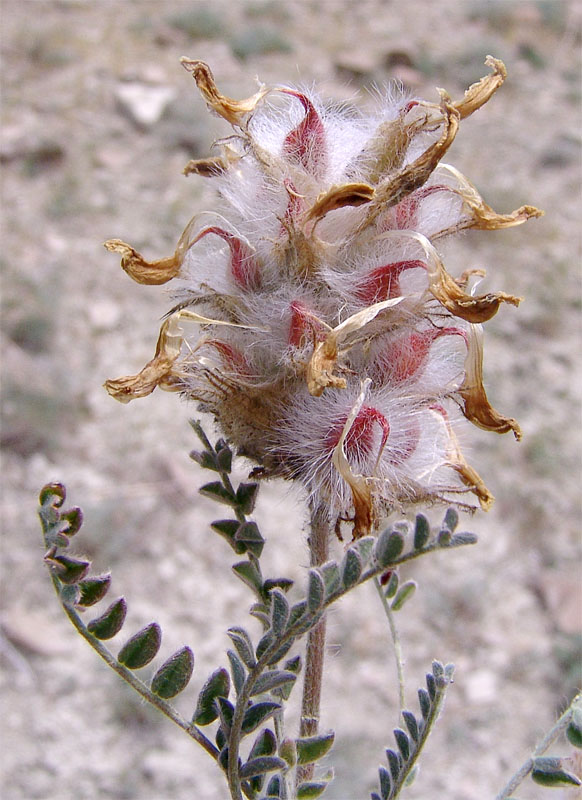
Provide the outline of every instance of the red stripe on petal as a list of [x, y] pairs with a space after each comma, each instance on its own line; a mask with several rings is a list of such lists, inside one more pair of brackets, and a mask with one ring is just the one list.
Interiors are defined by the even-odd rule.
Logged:
[[289, 345], [297, 347], [301, 347], [310, 341], [323, 341], [325, 338], [325, 329], [323, 325], [310, 311], [307, 306], [299, 301], [292, 301], [290, 305], [291, 316], [290, 320], [288, 340]]
[[209, 234], [215, 234], [227, 242], [230, 250], [230, 269], [232, 278], [241, 289], [248, 291], [256, 290], [260, 287], [261, 279], [259, 266], [251, 249], [244, 241], [232, 234], [216, 226], [206, 228], [198, 234], [193, 244]]
[[459, 335], [467, 342], [465, 331], [452, 327], [434, 328], [419, 332], [414, 332], [391, 343], [380, 356], [377, 363], [384, 378], [397, 382], [408, 380], [416, 375], [424, 366], [428, 358], [430, 349], [435, 340], [441, 336], [448, 335]]
[[[374, 442], [374, 424], [379, 425], [382, 431], [382, 438], [379, 450], [380, 455], [384, 448], [390, 433], [390, 426], [385, 416], [375, 408], [364, 404], [358, 413], [344, 440], [344, 449], [348, 458], [367, 457], [371, 455]], [[337, 446], [347, 419], [347, 415], [334, 423], [329, 431], [325, 441], [326, 445], [331, 451]]]
[[355, 295], [361, 301], [369, 305], [397, 297], [401, 295], [399, 279], [403, 271], [414, 268], [426, 269], [425, 263], [418, 260], [407, 260], [387, 264], [377, 268], [366, 275], [356, 288]]
[[424, 199], [432, 194], [443, 191], [448, 192], [452, 191], [449, 187], [442, 185], [431, 185], [422, 187], [413, 193], [404, 198], [401, 202], [396, 205], [394, 209], [395, 224], [397, 229], [408, 229], [416, 226], [417, 222], [417, 215], [420, 204]]
[[305, 115], [299, 124], [286, 136], [283, 146], [283, 153], [289, 159], [298, 163], [308, 172], [317, 176], [324, 171], [327, 160], [327, 153], [325, 129], [321, 119], [310, 100], [304, 94], [290, 90], [281, 90], [285, 93], [296, 97], [301, 103], [305, 111]]
[[227, 343], [217, 340], [209, 340], [206, 344], [210, 345], [219, 353], [226, 368], [243, 376], [249, 376], [251, 371], [247, 360], [241, 351]]

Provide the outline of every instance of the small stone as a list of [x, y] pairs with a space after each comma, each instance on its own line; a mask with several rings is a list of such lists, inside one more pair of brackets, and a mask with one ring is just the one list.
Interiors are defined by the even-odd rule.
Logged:
[[139, 128], [150, 128], [159, 121], [167, 107], [176, 96], [176, 90], [166, 86], [154, 86], [136, 82], [129, 82], [118, 85], [115, 94], [121, 109]]

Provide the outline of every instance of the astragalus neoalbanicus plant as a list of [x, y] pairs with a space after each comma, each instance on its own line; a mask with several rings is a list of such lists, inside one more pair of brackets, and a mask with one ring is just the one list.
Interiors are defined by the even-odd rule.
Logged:
[[[182, 394], [214, 417], [221, 438], [213, 445], [199, 423], [192, 423], [203, 447], [192, 458], [219, 476], [200, 491], [231, 509], [231, 516], [212, 525], [244, 559], [233, 566], [234, 572], [256, 595], [251, 611], [263, 628], [258, 643], [241, 627], [230, 628], [229, 671], [220, 666], [202, 686], [192, 720], [184, 720], [167, 701], [187, 686], [193, 669], [193, 654], [187, 646], [161, 664], [148, 687], [132, 673], [153, 661], [161, 645], [160, 627], [154, 622], [129, 639], [115, 658], [101, 643], [121, 630], [126, 608], [123, 597], [86, 626], [77, 611], [99, 601], [109, 589], [109, 576], [87, 577], [89, 562], [62, 553], [81, 523], [80, 511], [60, 512], [65, 490], [58, 483], [44, 488], [41, 499], [48, 563], [66, 610], [79, 631], [123, 678], [204, 747], [223, 769], [232, 798], [319, 797], [332, 777], [314, 770], [333, 745], [334, 733], [319, 731], [327, 607], [366, 580], [375, 580], [398, 649], [393, 616], [415, 590], [413, 581], [399, 585], [398, 566], [423, 554], [475, 542], [473, 534], [455, 533], [459, 510], [490, 509], [494, 496], [463, 455], [457, 434], [467, 422], [494, 433], [522, 435], [517, 421], [493, 409], [483, 386], [483, 326], [503, 305], [518, 306], [521, 298], [502, 292], [481, 292], [482, 270], [466, 270], [456, 277], [448, 273], [439, 251], [440, 242], [468, 229], [495, 230], [518, 225], [542, 213], [530, 205], [505, 214], [495, 212], [458, 170], [443, 161], [463, 119], [484, 106], [507, 76], [503, 62], [488, 56], [489, 73], [456, 102], [441, 88], [438, 102], [426, 102], [394, 90], [378, 96], [374, 113], [364, 115], [351, 106], [328, 103], [306, 88], [262, 86], [249, 98], [237, 101], [221, 94], [206, 63], [182, 58], [210, 109], [231, 125], [233, 133], [216, 143], [214, 156], [189, 162], [184, 173], [212, 180], [221, 196], [220, 211], [197, 214], [187, 225], [172, 256], [151, 262], [122, 240], [110, 239], [105, 247], [120, 254], [123, 269], [140, 284], [173, 284], [173, 305], [161, 327], [154, 357], [138, 374], [106, 382], [108, 394], [123, 402], [148, 395], [157, 387]], [[293, 603], [290, 579], [263, 576], [260, 561], [265, 540], [251, 517], [260, 480], [282, 478], [302, 484], [310, 516], [310, 567], [305, 591]], [[420, 716], [401, 707], [402, 726], [395, 729], [396, 748], [387, 750], [374, 798], [394, 798], [413, 774], [416, 761], [438, 715], [453, 669], [435, 661], [419, 694]], [[302, 668], [304, 672], [300, 730], [295, 736], [285, 729], [284, 705]], [[425, 514], [386, 526], [389, 517], [415, 506], [448, 505], [442, 524], [432, 531]], [[560, 763], [548, 758], [528, 771], [559, 783], [578, 780]], [[235, 487], [230, 479], [233, 450], [253, 463], [252, 479]], [[333, 536], [351, 537], [339, 562], [329, 558]], [[572, 707], [561, 725], [580, 731], [579, 712]], [[307, 639], [304, 663], [291, 649], [304, 635]], [[200, 729], [213, 723], [211, 739]]]

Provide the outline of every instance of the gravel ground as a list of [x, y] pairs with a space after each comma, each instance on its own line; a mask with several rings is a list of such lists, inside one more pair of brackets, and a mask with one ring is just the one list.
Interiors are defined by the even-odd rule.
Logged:
[[[486, 379], [492, 403], [523, 425], [523, 443], [474, 430], [470, 458], [498, 499], [492, 512], [461, 523], [480, 534], [479, 545], [415, 563], [408, 572], [421, 586], [400, 620], [410, 706], [433, 657], [458, 666], [443, 715], [407, 796], [411, 800], [483, 800], [498, 792], [579, 686], [582, 639], [580, 584], [580, 352], [581, 2], [478, 1], [231, 2], [4, 0], [2, 7], [3, 327], [2, 634], [2, 797], [8, 800], [46, 799], [211, 800], [227, 796], [212, 763], [183, 734], [138, 701], [79, 639], [60, 612], [44, 569], [35, 513], [37, 492], [46, 480], [62, 480], [87, 517], [80, 547], [94, 560], [95, 571], [112, 569], [115, 591], [129, 600], [128, 631], [156, 618], [164, 630], [163, 655], [188, 642], [197, 654], [193, 685], [176, 704], [188, 715], [209, 671], [226, 662], [227, 626], [247, 623], [248, 591], [230, 580], [231, 550], [207, 529], [220, 510], [196, 494], [203, 477], [187, 456], [195, 443], [187, 421], [197, 411], [160, 392], [124, 408], [100, 388], [105, 379], [137, 371], [151, 356], [158, 322], [170, 302], [162, 290], [133, 284], [100, 245], [106, 238], [121, 237], [153, 257], [169, 254], [190, 215], [215, 203], [204, 180], [180, 176], [187, 159], [202, 156], [225, 128], [210, 117], [178, 58], [186, 54], [209, 62], [223, 91], [233, 97], [250, 95], [256, 74], [266, 83], [316, 81], [329, 96], [369, 100], [369, 90], [395, 77], [427, 99], [442, 85], [455, 97], [484, 72], [488, 52], [506, 61], [510, 79], [486, 108], [465, 122], [447, 158], [476, 184], [489, 204], [503, 212], [528, 202], [546, 210], [546, 217], [510, 231], [469, 234], [450, 249], [451, 268], [488, 267], [489, 286], [526, 297], [519, 310], [504, 308], [486, 328]], [[350, 800], [369, 794], [398, 714], [391, 645], [371, 586], [345, 599], [331, 614], [322, 726], [338, 731], [332, 761], [338, 776], [325, 797]], [[293, 487], [265, 484], [256, 515], [267, 538], [265, 565], [302, 583], [306, 557], [304, 501]], [[549, 792], [531, 784], [519, 796], [525, 800], [546, 797]], [[573, 799], [577, 792], [554, 790], [553, 797]]]

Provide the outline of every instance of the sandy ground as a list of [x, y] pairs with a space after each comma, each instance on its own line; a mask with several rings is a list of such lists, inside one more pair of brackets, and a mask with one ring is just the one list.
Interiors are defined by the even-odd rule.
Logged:
[[[111, 236], [126, 239], [153, 257], [169, 254], [190, 215], [215, 203], [207, 183], [179, 174], [189, 158], [203, 156], [224, 127], [210, 117], [178, 59], [183, 54], [208, 60], [227, 95], [248, 96], [257, 74], [265, 82], [317, 81], [329, 96], [347, 98], [398, 77], [420, 96], [435, 97], [435, 85], [457, 96], [480, 75], [488, 52], [506, 61], [510, 79], [486, 108], [464, 123], [447, 160], [469, 176], [492, 206], [503, 212], [529, 202], [547, 210], [545, 218], [510, 231], [467, 235], [446, 255], [453, 268], [488, 267], [490, 286], [526, 297], [520, 309], [503, 309], [486, 328], [486, 371], [490, 397], [501, 411], [518, 418], [525, 432], [523, 443], [474, 430], [470, 457], [498, 499], [492, 512], [461, 523], [481, 535], [478, 546], [418, 562], [409, 570], [421, 587], [400, 619], [411, 708], [432, 658], [456, 662], [457, 678], [414, 785], [408, 791], [409, 800], [483, 800], [498, 792], [580, 684], [581, 630], [580, 573], [580, 352], [581, 2], [450, 2], [446, 0], [229, 3], [5, 0], [2, 4], [3, 327], [2, 628], [2, 797], [6, 800], [42, 799], [213, 800], [227, 795], [210, 759], [184, 735], [137, 700], [76, 635], [58, 608], [45, 568], [35, 511], [37, 492], [47, 479], [67, 482], [70, 502], [84, 507], [87, 521], [78, 548], [93, 558], [96, 571], [112, 569], [115, 591], [129, 600], [128, 632], [155, 618], [164, 630], [163, 658], [186, 642], [196, 653], [195, 677], [177, 704], [187, 716], [209, 671], [226, 662], [227, 626], [246, 623], [250, 594], [229, 576], [233, 552], [207, 528], [222, 512], [196, 494], [203, 479], [187, 455], [195, 444], [186, 420], [197, 411], [162, 393], [124, 408], [106, 396], [100, 385], [107, 378], [136, 371], [151, 357], [158, 320], [169, 304], [162, 290], [134, 285], [100, 244]], [[342, 800], [367, 796], [397, 720], [397, 696], [389, 638], [372, 587], [364, 587], [332, 610], [322, 726], [338, 731], [332, 757], [338, 777], [325, 797]], [[272, 572], [303, 580], [305, 515], [302, 498], [291, 487], [265, 485], [256, 515], [268, 540], [264, 560]], [[519, 794], [525, 800], [546, 797], [548, 791], [532, 785]], [[132, 108], [127, 91], [147, 96]], [[555, 789], [553, 797], [575, 797]]]

